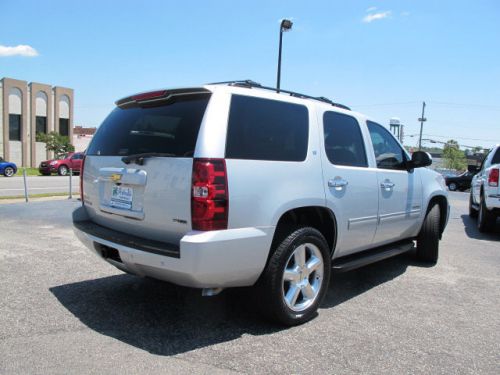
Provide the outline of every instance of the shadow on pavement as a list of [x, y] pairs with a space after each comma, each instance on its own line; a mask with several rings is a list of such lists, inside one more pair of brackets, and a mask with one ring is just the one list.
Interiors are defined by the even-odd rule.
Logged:
[[[133, 276], [124, 274], [58, 286], [50, 289], [59, 302], [91, 329], [157, 355], [173, 355], [236, 339], [245, 334], [256, 335], [264, 335], [276, 332], [284, 328], [265, 322], [252, 305], [249, 288], [229, 289], [214, 297], [201, 297], [200, 290], [185, 288], [149, 279], [143, 279]], [[408, 255], [404, 254], [349, 273], [333, 275], [328, 293], [321, 308], [330, 308], [357, 296], [404, 273], [408, 265], [412, 263]]]
[[465, 214], [460, 216], [463, 222], [465, 232], [469, 238], [476, 239], [495, 241], [500, 241], [500, 221], [497, 220], [495, 228], [491, 233], [481, 233], [477, 228], [477, 219], [473, 219], [468, 215]]

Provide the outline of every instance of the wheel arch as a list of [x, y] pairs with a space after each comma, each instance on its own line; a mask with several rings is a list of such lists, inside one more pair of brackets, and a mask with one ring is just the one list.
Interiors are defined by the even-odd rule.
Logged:
[[333, 212], [328, 208], [321, 206], [303, 206], [290, 209], [282, 214], [279, 219], [276, 226], [272, 242], [271, 250], [268, 255], [271, 256], [273, 249], [288, 235], [292, 228], [299, 226], [309, 226], [316, 229], [325, 237], [331, 253], [333, 256], [337, 238], [337, 221]]

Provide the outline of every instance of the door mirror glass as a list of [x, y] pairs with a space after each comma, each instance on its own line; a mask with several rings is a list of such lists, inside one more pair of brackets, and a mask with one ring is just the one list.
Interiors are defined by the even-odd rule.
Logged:
[[418, 168], [429, 166], [432, 164], [432, 157], [427, 152], [419, 151], [415, 151], [412, 155], [411, 161], [408, 163], [409, 169]]

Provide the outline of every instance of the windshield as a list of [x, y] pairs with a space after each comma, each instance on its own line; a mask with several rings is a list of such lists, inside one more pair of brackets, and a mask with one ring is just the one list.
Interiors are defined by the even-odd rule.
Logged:
[[139, 154], [154, 153], [182, 157], [189, 157], [193, 156], [199, 129], [210, 97], [209, 93], [199, 95], [187, 95], [173, 99], [155, 106], [137, 106], [125, 108], [116, 107], [99, 128], [87, 151], [87, 155], [114, 156], [125, 156]]

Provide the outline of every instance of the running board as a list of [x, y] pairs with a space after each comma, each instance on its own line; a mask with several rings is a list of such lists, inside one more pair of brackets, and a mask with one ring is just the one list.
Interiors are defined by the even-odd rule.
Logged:
[[392, 257], [411, 250], [414, 248], [414, 244], [412, 240], [402, 241], [396, 243], [350, 255], [334, 259], [332, 266], [332, 269], [337, 272], [346, 272], [387, 258]]

